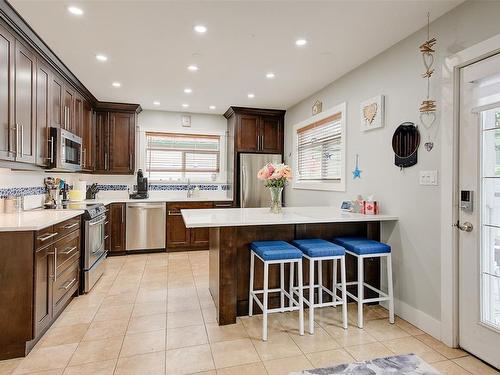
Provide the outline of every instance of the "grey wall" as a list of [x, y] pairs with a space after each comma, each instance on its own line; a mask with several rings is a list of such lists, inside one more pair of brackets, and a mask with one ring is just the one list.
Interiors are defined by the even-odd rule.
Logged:
[[[338, 206], [341, 200], [354, 198], [357, 194], [372, 195], [381, 203], [381, 212], [399, 216], [399, 221], [396, 225], [386, 227], [384, 232], [393, 248], [395, 295], [397, 299], [437, 320], [441, 320], [440, 311], [440, 186], [419, 186], [418, 178], [420, 170], [440, 170], [440, 143], [438, 131], [434, 149], [429, 153], [421, 146], [417, 165], [401, 172], [394, 164], [394, 157], [391, 146], [391, 138], [396, 127], [403, 121], [418, 122], [418, 108], [426, 93], [426, 81], [419, 77], [424, 70], [418, 46], [426, 39], [426, 30], [421, 30], [395, 45], [381, 54], [332, 83], [325, 82], [326, 87], [287, 110], [285, 122], [285, 152], [287, 161], [291, 163], [293, 125], [311, 116], [311, 107], [316, 100], [322, 100], [324, 110], [343, 102], [347, 102], [347, 189], [346, 193], [297, 190], [288, 187], [286, 193], [286, 205], [325, 205]], [[431, 24], [431, 34], [438, 39], [435, 60], [436, 71], [433, 77], [431, 95], [440, 107], [440, 80], [441, 68], [444, 58], [487, 38], [500, 33], [498, 18], [500, 11], [500, 1], [467, 1]], [[386, 95], [386, 124], [384, 128], [364, 133], [360, 130], [359, 106], [362, 101], [378, 94]], [[355, 154], [359, 154], [362, 176], [361, 180], [353, 180], [351, 172], [355, 167]], [[421, 126], [422, 136], [422, 146], [428, 135]], [[437, 126], [446, 126], [450, 124], [440, 124], [437, 120]], [[425, 13], [414, 16], [425, 18]]]

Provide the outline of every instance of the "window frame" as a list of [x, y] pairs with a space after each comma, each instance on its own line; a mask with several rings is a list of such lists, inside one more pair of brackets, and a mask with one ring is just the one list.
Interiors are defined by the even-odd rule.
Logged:
[[[200, 178], [199, 181], [206, 183], [212, 183], [218, 180], [222, 170], [221, 160], [222, 156], [222, 136], [217, 134], [208, 134], [186, 133], [171, 132], [151, 131], [144, 131], [144, 171], [151, 183], [156, 183], [178, 181], [182, 181], [187, 180], [186, 173], [212, 173], [217, 175], [216, 180], [207, 180]], [[150, 149], [156, 149], [148, 147], [148, 136], [151, 135], [184, 138], [202, 138], [217, 139], [219, 144], [218, 151], [197, 150], [183, 149], [176, 149], [172, 148], [171, 151], [177, 151], [182, 152], [182, 158], [183, 168], [179, 170], [166, 168], [156, 171], [163, 172], [177, 172], [181, 174], [180, 179], [150, 179], [150, 173], [148, 163], [148, 153]], [[217, 167], [216, 171], [206, 170], [194, 170], [186, 168], [186, 153], [193, 153], [193, 151], [204, 154], [215, 154], [217, 158]]]
[[[293, 145], [292, 154], [294, 178], [292, 184], [293, 189], [315, 190], [328, 191], [337, 191], [346, 192], [346, 119], [346, 103], [344, 102], [330, 109], [318, 114], [298, 123], [293, 126]], [[326, 179], [310, 180], [299, 180], [299, 174], [298, 167], [299, 163], [298, 146], [298, 130], [336, 115], [340, 115], [340, 140], [341, 138], [340, 149], [341, 158], [340, 165], [341, 171], [339, 180]]]

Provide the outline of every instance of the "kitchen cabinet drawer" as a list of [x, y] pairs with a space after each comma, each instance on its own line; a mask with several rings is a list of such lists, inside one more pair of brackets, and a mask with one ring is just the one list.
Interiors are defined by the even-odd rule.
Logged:
[[53, 284], [53, 306], [54, 316], [57, 316], [58, 312], [65, 306], [65, 302], [69, 299], [78, 288], [79, 282], [79, 264], [78, 260], [69, 265], [69, 266], [64, 272], [57, 276]]
[[54, 251], [56, 255], [56, 262], [55, 260], [57, 274], [62, 272], [74, 261], [79, 258], [80, 254], [80, 240], [79, 231], [74, 231], [67, 236], [57, 241], [54, 245]]
[[178, 203], [167, 203], [167, 250], [187, 250], [194, 249], [198, 250], [203, 249], [208, 249], [209, 241], [209, 231], [205, 228], [196, 228], [190, 229], [185, 227], [185, 224], [181, 214], [181, 209], [202, 209], [213, 208], [213, 202], [182, 202]]
[[36, 232], [35, 233], [35, 245], [36, 249], [43, 247], [52, 243], [57, 235], [57, 233], [54, 233], [54, 229], [52, 225], [48, 227], [44, 228]]
[[54, 225], [54, 233], [58, 234], [54, 236], [57, 240], [58, 239], [63, 237], [69, 233], [76, 230], [80, 228], [80, 216], [77, 216], [77, 217], [70, 219]]

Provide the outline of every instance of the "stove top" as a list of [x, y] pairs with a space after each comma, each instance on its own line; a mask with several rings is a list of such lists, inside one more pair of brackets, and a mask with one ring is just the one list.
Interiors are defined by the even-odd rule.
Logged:
[[84, 212], [83, 217], [85, 220], [89, 220], [101, 215], [107, 211], [103, 203], [98, 203], [73, 202], [65, 202], [61, 206], [47, 207], [46, 205], [45, 209], [60, 210], [83, 210]]

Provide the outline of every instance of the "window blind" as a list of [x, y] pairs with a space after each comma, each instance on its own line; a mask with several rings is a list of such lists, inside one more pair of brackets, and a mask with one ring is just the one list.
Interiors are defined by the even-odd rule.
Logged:
[[342, 160], [342, 131], [341, 114], [339, 113], [319, 121], [297, 129], [298, 161], [298, 179], [311, 181], [318, 180], [340, 180], [342, 172], [341, 164]]
[[160, 133], [146, 132], [146, 171], [150, 180], [179, 179], [189, 177], [193, 178], [208, 179], [214, 174], [219, 172], [220, 162], [220, 137], [211, 135], [193, 135], [170, 133]]

